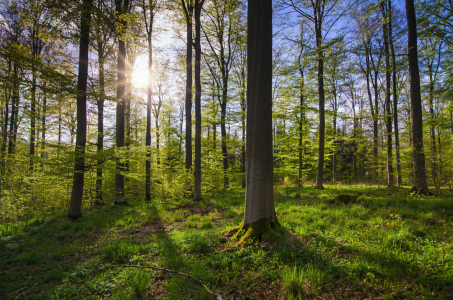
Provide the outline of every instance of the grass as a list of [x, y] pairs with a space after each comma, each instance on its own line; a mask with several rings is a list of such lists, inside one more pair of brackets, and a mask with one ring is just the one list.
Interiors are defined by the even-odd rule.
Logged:
[[[453, 220], [452, 197], [412, 197], [402, 188], [389, 189], [372, 186], [343, 186], [329, 185], [324, 191], [280, 185], [278, 196], [275, 200], [277, 215], [283, 228], [267, 233], [261, 243], [256, 243], [242, 249], [235, 247], [231, 238], [221, 233], [242, 221], [244, 207], [242, 190], [232, 190], [195, 204], [182, 201], [171, 204], [154, 205], [143, 202], [133, 202], [131, 206], [94, 208], [85, 210], [83, 219], [71, 222], [64, 219], [64, 213], [58, 212], [53, 215], [8, 227], [0, 226], [0, 299], [14, 299], [21, 294], [23, 299], [211, 299], [210, 295], [201, 287], [184, 277], [147, 269], [119, 268], [103, 268], [112, 264], [153, 265], [191, 274], [226, 299], [356, 299], [386, 296], [390, 299], [451, 299], [453, 292], [452, 224]], [[336, 195], [346, 192], [351, 194], [362, 193], [356, 203], [346, 205], [330, 202]]]

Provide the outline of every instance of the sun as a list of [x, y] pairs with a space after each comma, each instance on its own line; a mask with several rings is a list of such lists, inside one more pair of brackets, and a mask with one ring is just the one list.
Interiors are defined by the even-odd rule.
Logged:
[[133, 71], [132, 76], [133, 85], [138, 88], [146, 88], [148, 84], [148, 64], [146, 55], [140, 55], [136, 60]]

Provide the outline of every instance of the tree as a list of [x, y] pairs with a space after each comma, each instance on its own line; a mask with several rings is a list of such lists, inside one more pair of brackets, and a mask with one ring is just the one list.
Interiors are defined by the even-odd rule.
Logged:
[[406, 8], [406, 13], [408, 29], [408, 55], [409, 67], [410, 89], [411, 113], [412, 141], [414, 176], [414, 182], [410, 192], [415, 192], [418, 194], [429, 194], [426, 177], [425, 162], [425, 156], [423, 146], [423, 129], [422, 106], [420, 88], [420, 82], [417, 47], [417, 26], [414, 3], [414, 0], [405, 0]]
[[195, 101], [195, 121], [196, 125], [195, 132], [195, 161], [194, 200], [201, 200], [201, 131], [201, 39], [201, 26], [200, 17], [202, 8], [205, 0], [195, 0], [194, 11], [195, 9], [195, 31], [196, 35], [195, 40], [195, 84], [196, 88]]
[[148, 74], [147, 97], [147, 112], [145, 145], [147, 146], [146, 161], [145, 196], [147, 201], [151, 200], [151, 131], [151, 113], [152, 91], [152, 75], [153, 53], [152, 40], [153, 30], [155, 15], [160, 7], [159, 0], [148, 0], [147, 4], [144, 0], [142, 0], [140, 5], [143, 11], [143, 17], [147, 36], [148, 54]]
[[384, 47], [385, 55], [385, 70], [386, 75], [385, 100], [386, 115], [387, 145], [387, 171], [388, 179], [387, 183], [388, 187], [394, 187], [394, 181], [393, 166], [392, 162], [393, 158], [392, 151], [392, 120], [391, 107], [392, 107], [390, 98], [391, 92], [391, 73], [390, 60], [389, 37], [389, 24], [391, 16], [390, 15], [390, 10], [388, 2], [384, 0], [380, 2], [380, 6], [383, 20], [382, 24], [383, 28]]
[[278, 221], [275, 212], [273, 192], [273, 162], [272, 139], [272, 0], [248, 0], [248, 23], [247, 46], [248, 51], [247, 96], [247, 139], [246, 143], [247, 159], [246, 191], [244, 219], [241, 225], [234, 229], [240, 232], [245, 230], [245, 234], [238, 244], [243, 244], [252, 238], [258, 238], [266, 231], [278, 225]]
[[185, 15], [187, 29], [186, 48], [186, 88], [185, 113], [186, 119], [185, 134], [186, 165], [186, 169], [189, 170], [192, 166], [192, 86], [193, 82], [192, 75], [192, 54], [193, 40], [192, 42], [193, 27], [192, 23], [193, 19], [193, 14], [194, 6], [192, 2], [194, 0], [181, 0], [181, 4]]
[[[130, 9], [130, 4], [129, 0], [115, 0], [115, 5], [118, 21], [117, 31], [118, 45], [118, 65], [117, 76], [118, 80], [117, 85], [117, 98], [116, 121], [116, 143], [117, 151], [121, 151], [125, 144], [125, 120], [126, 98], [126, 47], [125, 38], [127, 23], [125, 15]], [[115, 204], [121, 204], [125, 203], [124, 184], [124, 163], [121, 157], [117, 156], [116, 161], [115, 188]]]
[[84, 183], [85, 162], [86, 130], [87, 118], [86, 114], [87, 102], [88, 59], [89, 49], [89, 41], [91, 17], [92, 0], [84, 0], [82, 5], [80, 35], [79, 62], [78, 74], [77, 93], [77, 124], [76, 147], [76, 152], [74, 169], [73, 184], [70, 203], [68, 213], [68, 218], [72, 218], [76, 219], [82, 217], [82, 202]]

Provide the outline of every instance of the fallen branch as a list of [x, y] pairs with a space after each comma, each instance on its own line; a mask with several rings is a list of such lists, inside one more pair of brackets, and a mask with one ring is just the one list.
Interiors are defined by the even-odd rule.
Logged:
[[15, 297], [15, 299], [17, 299], [22, 296], [28, 291], [34, 288], [37, 284], [36, 282], [30, 289], [26, 290], [22, 293]]
[[416, 282], [415, 280], [412, 284], [405, 288], [400, 290], [398, 290], [394, 292], [381, 297], [372, 297], [364, 300], [384, 300], [388, 299], [389, 296], [393, 296], [398, 293], [402, 293], [412, 289], [415, 286]]
[[168, 269], [151, 266], [147, 266], [127, 265], [111, 265], [99, 270], [101, 271], [106, 269], [115, 267], [132, 268], [136, 268], [151, 269], [164, 271], [170, 273], [181, 275], [190, 278], [196, 282], [200, 285], [210, 294], [217, 300], [222, 300], [222, 298], [220, 295], [209, 290], [208, 287], [199, 280], [192, 276], [187, 274]]

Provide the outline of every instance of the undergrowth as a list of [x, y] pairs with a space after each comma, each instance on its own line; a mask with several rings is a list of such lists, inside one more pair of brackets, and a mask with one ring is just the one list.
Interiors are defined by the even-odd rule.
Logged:
[[[452, 226], [453, 220], [452, 197], [414, 197], [407, 194], [407, 188], [386, 189], [373, 186], [341, 186], [329, 185], [324, 191], [280, 185], [276, 200], [276, 212], [282, 228], [267, 233], [261, 242], [252, 243], [246, 247], [236, 247], [236, 241], [223, 233], [243, 220], [243, 190], [232, 190], [197, 203], [184, 201], [164, 204], [155, 199], [152, 203], [132, 202], [130, 206], [115, 207], [111, 206], [87, 209], [83, 218], [77, 221], [65, 220], [65, 212], [56, 212], [52, 215], [9, 226], [0, 225], [0, 299], [110, 299], [212, 299], [204, 289], [185, 277], [149, 269], [117, 268], [105, 268], [114, 264], [152, 265], [189, 274], [197, 278], [225, 299], [359, 299], [385, 296], [396, 299], [451, 299], [453, 292]], [[331, 200], [340, 193], [360, 195], [355, 202], [346, 205]]]

